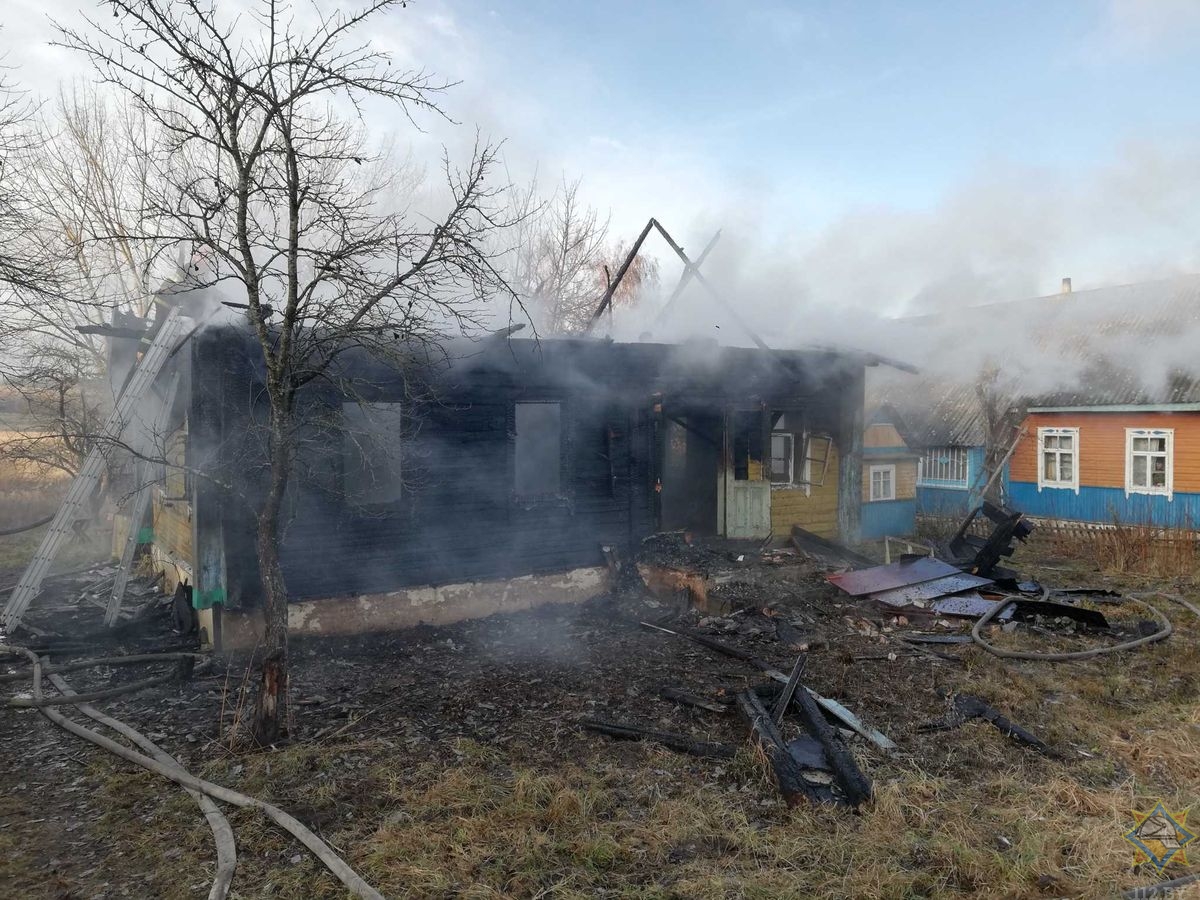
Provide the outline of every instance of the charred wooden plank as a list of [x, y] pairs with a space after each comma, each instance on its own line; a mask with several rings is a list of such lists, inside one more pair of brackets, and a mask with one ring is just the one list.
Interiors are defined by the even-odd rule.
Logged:
[[991, 723], [1005, 735], [1046, 755], [1053, 755], [1050, 747], [1034, 735], [1010, 720], [980, 698], [974, 695], [958, 694], [953, 699], [952, 704], [957, 715], [963, 721], [974, 718], [981, 718]]
[[665, 732], [633, 725], [607, 722], [599, 720], [584, 719], [577, 722], [581, 727], [616, 738], [626, 740], [644, 740], [660, 744], [672, 750], [700, 757], [729, 759], [734, 756], [734, 749], [728, 745], [716, 742], [698, 741], [686, 735], [670, 732]]
[[[769, 677], [783, 684], [788, 682], [789, 676], [762, 660], [746, 652], [685, 628], [677, 626], [675, 630], [666, 628], [649, 622], [640, 622], [642, 626], [673, 635], [686, 637], [719, 653], [745, 661], [757, 668]], [[836, 701], [819, 695], [809, 689], [804, 688], [821, 706], [851, 729], [886, 753], [891, 753], [897, 749], [897, 745], [881, 732], [866, 725], [845, 707]]]
[[724, 713], [728, 711], [728, 707], [717, 701], [708, 700], [678, 689], [670, 687], [661, 687], [658, 692], [662, 697], [684, 705], [719, 713]]
[[807, 655], [801, 654], [794, 665], [787, 683], [780, 694], [773, 710], [772, 717], [776, 725], [781, 725], [785, 714], [793, 698], [807, 662]]
[[872, 788], [870, 781], [859, 768], [852, 755], [838, 734], [829, 724], [816, 701], [806, 689], [795, 692], [795, 701], [807, 731], [823, 745], [827, 759], [840, 787], [851, 805], [857, 807], [871, 798]]
[[789, 807], [794, 807], [804, 800], [818, 802], [832, 800], [830, 796], [823, 794], [818, 786], [811, 784], [804, 779], [801, 767], [791, 754], [778, 728], [756, 693], [751, 690], [739, 692], [736, 699], [740, 710], [750, 726], [755, 739], [768, 758], [781, 793]]
[[687, 637], [697, 643], [719, 653], [748, 663], [778, 681], [786, 683], [789, 677], [761, 659], [739, 648], [729, 645], [688, 628], [680, 626], [670, 629], [648, 622], [640, 622], [642, 626], [670, 634]]

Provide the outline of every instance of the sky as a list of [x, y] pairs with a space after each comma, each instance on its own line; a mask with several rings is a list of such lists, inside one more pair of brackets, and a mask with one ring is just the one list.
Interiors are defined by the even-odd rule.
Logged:
[[[1192, 96], [1200, 78], [1200, 4], [1187, 0], [1076, 0], [1056, 3], [866, 2], [545, 2], [541, 0], [411, 0], [372, 30], [372, 37], [407, 65], [422, 66], [458, 83], [444, 97], [452, 122], [424, 119], [417, 133], [392, 110], [369, 108], [368, 125], [428, 159], [444, 144], [454, 158], [468, 152], [476, 129], [503, 144], [508, 171], [514, 178], [581, 179], [583, 196], [611, 218], [612, 236], [631, 240], [651, 215], [697, 252], [718, 227], [723, 237], [710, 265], [713, 279], [765, 302], [904, 312], [1050, 293], [1069, 275], [1078, 289], [1200, 270], [1200, 109]], [[90, 0], [0, 0], [0, 47], [14, 79], [40, 95], [52, 95], [60, 79], [87, 74], [83, 63], [48, 45], [54, 34], [47, 12], [65, 23], [79, 22], [80, 9], [110, 14]], [[675, 277], [664, 246], [658, 244], [665, 282]]]

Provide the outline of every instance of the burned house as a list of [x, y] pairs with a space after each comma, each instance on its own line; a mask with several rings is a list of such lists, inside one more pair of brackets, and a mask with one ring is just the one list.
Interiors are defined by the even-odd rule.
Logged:
[[[651, 533], [672, 529], [730, 539], [785, 540], [794, 526], [853, 542], [860, 530], [864, 375], [876, 356], [825, 349], [773, 351], [718, 346], [714, 343], [657, 344], [585, 339], [533, 340], [493, 336], [402, 364], [350, 353], [332, 376], [312, 383], [303, 393], [300, 457], [290, 491], [282, 561], [293, 603], [289, 621], [297, 632], [339, 633], [443, 622], [598, 594], [605, 586], [605, 545], [630, 553]], [[168, 444], [182, 467], [168, 476], [153, 505], [152, 554], [171, 582], [186, 582], [209, 640], [232, 644], [249, 640], [259, 621], [254, 509], [266, 483], [264, 419], [267, 410], [260, 350], [244, 327], [210, 326], [193, 336], [180, 357], [188, 388]]]

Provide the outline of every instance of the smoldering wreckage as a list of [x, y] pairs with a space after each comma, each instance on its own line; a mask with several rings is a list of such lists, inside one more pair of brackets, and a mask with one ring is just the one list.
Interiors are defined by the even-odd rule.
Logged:
[[[450, 647], [530, 629], [525, 649], [509, 652], [520, 671], [533, 672], [550, 649], [538, 631], [542, 616], [573, 615], [618, 684], [587, 684], [573, 710], [562, 704], [559, 724], [604, 739], [646, 741], [701, 758], [727, 760], [746, 739], [761, 749], [784, 802], [859, 807], [872, 801], [871, 760], [905, 751], [873, 718], [912, 703], [866, 687], [855, 700], [819, 692], [826, 660], [850, 654], [857, 678], [868, 687], [873, 660], [953, 668], [967, 645], [1007, 658], [1055, 661], [1136, 649], [1171, 636], [1163, 602], [1030, 582], [1007, 563], [1034, 526], [1018, 511], [984, 502], [945, 543], [907, 546], [908, 553], [881, 565], [855, 551], [862, 497], [864, 372], [893, 362], [870, 354], [821, 347], [786, 351], [698, 344], [618, 343], [600, 338], [523, 340], [510, 329], [435, 356], [411, 357], [404, 369], [349, 352], [339, 377], [313, 387], [304, 398], [304, 429], [282, 559], [292, 598], [288, 628], [299, 638], [335, 649], [397, 633], [406, 658], [417, 659], [405, 635], [444, 634]], [[201, 325], [183, 295], [165, 297], [155, 321], [117, 321], [108, 332], [124, 386], [104, 433], [112, 440], [89, 456], [3, 612], [12, 667], [0, 679], [33, 687], [8, 699], [8, 707], [35, 708], [58, 725], [189, 790], [212, 827], [218, 860], [210, 897], [227, 896], [237, 860], [232, 830], [213, 801], [258, 808], [310, 850], [357, 897], [381, 896], [326, 843], [295, 817], [267, 802], [195, 777], [145, 735], [90, 705], [215, 675], [237, 653], [252, 650], [260, 630], [253, 509], [265, 485], [262, 377], [254, 340], [240, 322]], [[910, 724], [912, 733], [957, 728], [977, 718], [1025, 751], [1054, 756], [1056, 748], [965, 689], [935, 699], [943, 714]], [[113, 521], [114, 564], [66, 574], [51, 572], [58, 551], [105, 508]], [[994, 636], [1022, 630], [1087, 638], [1090, 648], [1048, 654], [1000, 648]], [[95, 670], [120, 682], [75, 692], [63, 674]], [[1100, 609], [1113, 604], [1145, 611], [1133, 627], [1112, 625]], [[63, 714], [72, 709], [131, 741], [130, 747]], [[687, 711], [688, 732], [671, 727], [671, 709]], [[161, 669], [128, 681], [119, 673]], [[447, 726], [471, 734], [469, 718]], [[349, 652], [346, 666], [372, 665]]]

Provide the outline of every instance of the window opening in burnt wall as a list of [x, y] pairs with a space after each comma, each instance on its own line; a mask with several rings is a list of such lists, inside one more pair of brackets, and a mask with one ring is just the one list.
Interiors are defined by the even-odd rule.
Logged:
[[523, 500], [555, 498], [561, 494], [562, 425], [561, 403], [553, 401], [519, 402], [515, 404], [514, 473], [514, 492], [516, 497]]
[[733, 414], [733, 464], [735, 480], [762, 480], [763, 468], [763, 417], [761, 411], [740, 411]]
[[343, 427], [342, 444], [343, 470], [343, 490], [348, 503], [359, 506], [367, 506], [393, 503], [401, 499], [403, 485], [401, 459], [402, 423], [401, 402], [351, 403], [342, 404]]
[[791, 485], [794, 480], [795, 437], [789, 427], [788, 416], [782, 412], [774, 411], [772, 415], [772, 431], [770, 437], [769, 474], [771, 483], [781, 485]]

